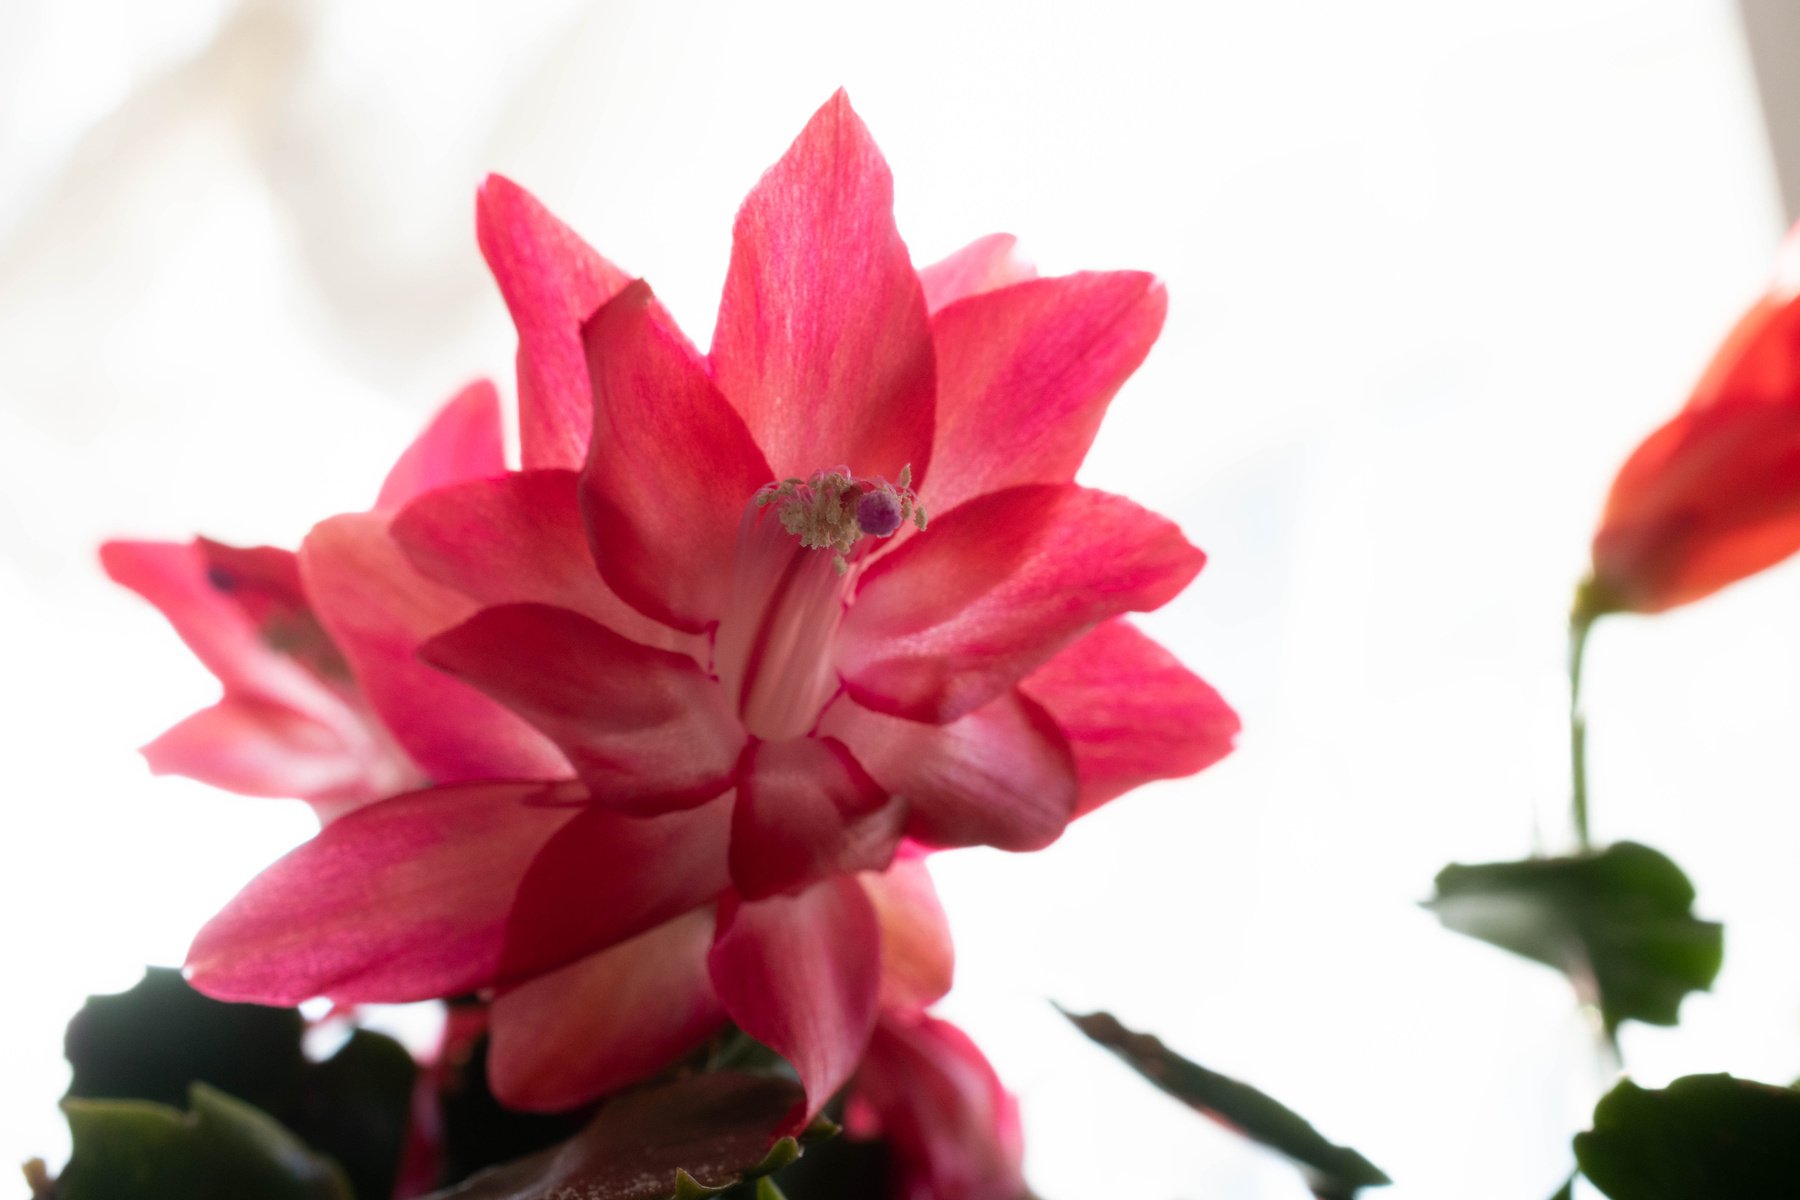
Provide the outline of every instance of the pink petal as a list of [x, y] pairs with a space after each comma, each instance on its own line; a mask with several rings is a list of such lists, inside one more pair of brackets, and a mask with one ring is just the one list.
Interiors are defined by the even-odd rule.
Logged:
[[271, 547], [236, 548], [200, 538], [193, 544], [111, 543], [101, 551], [109, 572], [156, 603], [226, 686], [222, 702], [177, 724], [143, 750], [157, 774], [182, 774], [241, 794], [304, 798], [326, 820], [357, 804], [418, 785], [420, 774], [368, 710], [343, 656], [320, 624], [302, 588], [295, 554]]
[[1194, 774], [1229, 754], [1240, 725], [1236, 714], [1212, 688], [1180, 664], [1173, 655], [1121, 618], [1105, 623], [1071, 645], [1021, 683], [1021, 690], [1044, 706], [1064, 732], [1074, 752], [1080, 787], [1079, 812], [1084, 813], [1148, 781]]
[[375, 506], [378, 511], [395, 511], [426, 492], [449, 484], [501, 474], [505, 467], [499, 398], [492, 383], [482, 380], [470, 384], [447, 403], [402, 455], [386, 477]]
[[185, 776], [238, 794], [272, 797], [293, 797], [325, 801], [364, 798], [368, 762], [349, 748], [337, 732], [285, 706], [271, 705], [249, 698], [228, 698], [183, 720], [142, 749], [153, 773]]
[[920, 850], [905, 847], [886, 872], [861, 874], [858, 879], [875, 910], [880, 932], [882, 953], [880, 1007], [884, 1011], [919, 1012], [949, 991], [954, 977], [954, 951], [948, 922]]
[[216, 591], [227, 596], [244, 611], [254, 625], [264, 628], [270, 618], [288, 618], [310, 615], [299, 572], [297, 557], [293, 551], [269, 546], [238, 547], [201, 537], [194, 541], [204, 563], [207, 583]]
[[929, 529], [870, 566], [839, 636], [839, 664], [851, 697], [870, 708], [916, 720], [946, 723], [976, 709], [1052, 656], [1059, 648], [1099, 622], [1122, 612], [1152, 610], [1175, 596], [1198, 572], [1205, 558], [1172, 523], [1120, 497], [1067, 484], [1021, 486], [981, 496], [934, 520]]
[[655, 1074], [702, 1042], [724, 1019], [723, 1009], [713, 993], [707, 969], [707, 954], [714, 930], [714, 911], [705, 907], [658, 926], [642, 935], [502, 993], [493, 1003], [489, 1079], [496, 1095], [508, 1107], [539, 1111], [566, 1111]]
[[578, 613], [539, 604], [510, 604], [484, 609], [421, 648], [423, 659], [467, 681], [527, 720], [560, 747], [603, 804], [626, 811], [655, 812], [702, 803], [730, 788], [744, 734], [724, 689], [685, 655], [637, 644]]
[[579, 475], [562, 469], [519, 472], [445, 488], [412, 503], [393, 520], [392, 535], [409, 560], [425, 576], [456, 591], [483, 607], [532, 601], [580, 612], [636, 642], [695, 653], [705, 646], [645, 616], [611, 592], [595, 567], [581, 513]]
[[499, 974], [506, 981], [521, 981], [631, 939], [692, 910], [715, 902], [730, 886], [727, 858], [733, 797], [729, 794], [697, 807], [650, 817], [632, 816], [591, 804], [544, 844], [521, 884], [507, 928], [507, 942]]
[[351, 812], [263, 872], [201, 930], [189, 952], [187, 971], [196, 988], [219, 999], [288, 1005], [322, 994], [342, 1003], [409, 1001], [459, 994], [492, 983], [498, 975], [507, 921], [526, 870], [549, 839], [587, 809], [558, 799], [582, 795], [577, 784], [496, 783], [453, 786], [412, 793]]
[[310, 533], [301, 550], [301, 571], [321, 621], [350, 662], [369, 701], [394, 736], [431, 779], [441, 782], [513, 778], [555, 779], [571, 774], [567, 763], [548, 740], [522, 720], [471, 687], [420, 661], [416, 652], [427, 639], [467, 618], [476, 607], [470, 600], [425, 578], [410, 564], [389, 535], [389, 518], [378, 514], [350, 514], [323, 522]]
[[918, 272], [928, 309], [932, 313], [965, 297], [984, 293], [1037, 277], [1035, 269], [1017, 250], [1017, 239], [1011, 234], [996, 233], [980, 238], [942, 260], [922, 268]]
[[498, 284], [519, 333], [518, 372], [521, 447], [524, 466], [578, 469], [586, 457], [592, 406], [578, 327], [591, 313], [630, 282], [630, 277], [598, 254], [524, 189], [497, 174], [487, 177], [477, 199], [477, 234], [481, 250]]
[[1016, 1200], [1029, 1194], [1022, 1173], [1023, 1143], [1017, 1102], [1004, 1088], [993, 1068], [966, 1034], [946, 1021], [925, 1017], [912, 1021], [883, 1018], [870, 1042], [866, 1062], [856, 1077], [847, 1110], [847, 1128], [853, 1136], [883, 1138], [893, 1156], [903, 1195], [941, 1200]]
[[803, 737], [782, 741], [752, 743], [742, 758], [732, 829], [731, 865], [734, 884], [743, 897], [754, 900], [801, 887], [832, 872], [882, 870], [892, 859], [905, 818], [905, 803], [873, 781], [841, 742]]
[[922, 292], [892, 218], [892, 182], [888, 167], [841, 90], [818, 111], [784, 157], [763, 176], [737, 215], [732, 254], [710, 357], [719, 387], [743, 415], [777, 478], [807, 475], [842, 464], [858, 475], [894, 477], [910, 462], [916, 480], [924, 475], [930, 454], [933, 424], [933, 355]]
[[877, 713], [846, 699], [829, 711], [823, 728], [841, 738], [888, 792], [904, 796], [910, 807], [907, 834], [936, 847], [988, 845], [1010, 850], [1035, 850], [1054, 842], [1075, 812], [1076, 767], [1063, 733], [1038, 704], [1008, 690], [973, 712], [942, 726]]
[[755, 491], [775, 478], [741, 418], [713, 385], [705, 365], [685, 342], [652, 317], [653, 296], [639, 281], [604, 306], [583, 328], [593, 393], [595, 431], [583, 480], [583, 505], [596, 563], [611, 586], [640, 611], [667, 624], [697, 633], [716, 623], [727, 604], [741, 516]]
[[795, 1127], [808, 1123], [848, 1080], [861, 1057], [875, 1022], [881, 965], [880, 934], [872, 906], [854, 878], [840, 875], [822, 881], [802, 893], [743, 903], [727, 903], [720, 911], [719, 932], [708, 959], [713, 985], [731, 1018], [747, 1033], [783, 1056], [795, 1069], [806, 1090], [806, 1111], [795, 1114]]
[[328, 722], [342, 707], [341, 701], [294, 659], [270, 647], [243, 607], [214, 585], [209, 576], [206, 551], [202, 544], [113, 541], [101, 546], [101, 563], [112, 580], [138, 593], [158, 609], [204, 665], [220, 679], [229, 694], [289, 708]]
[[1110, 399], [1144, 359], [1162, 327], [1167, 305], [1166, 290], [1153, 276], [1138, 272], [1082, 273], [1037, 280], [963, 300], [933, 317], [933, 334], [938, 356], [937, 420], [932, 479], [922, 498], [933, 512], [945, 511], [975, 495], [1022, 483], [1061, 483], [1072, 479], [1093, 440]]
[[347, 706], [361, 709], [360, 696], [347, 662], [320, 622], [303, 587], [297, 554], [289, 550], [265, 546], [239, 548], [201, 538], [195, 540], [203, 556], [207, 582], [213, 590], [224, 595], [247, 616], [261, 641], [271, 649], [302, 666], [341, 702], [340, 707]]

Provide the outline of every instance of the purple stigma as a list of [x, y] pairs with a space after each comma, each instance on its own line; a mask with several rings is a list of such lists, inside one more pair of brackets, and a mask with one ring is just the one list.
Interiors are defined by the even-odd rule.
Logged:
[[865, 493], [857, 502], [855, 513], [858, 526], [865, 534], [885, 538], [895, 532], [902, 522], [902, 513], [900, 499], [890, 491], [876, 490]]

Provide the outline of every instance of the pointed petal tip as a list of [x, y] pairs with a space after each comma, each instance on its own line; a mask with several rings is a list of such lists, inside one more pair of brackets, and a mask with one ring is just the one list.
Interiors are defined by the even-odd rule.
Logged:
[[942, 259], [917, 268], [929, 311], [933, 314], [956, 301], [1038, 278], [1035, 264], [1019, 250], [1019, 239], [1011, 233], [992, 233], [979, 238]]
[[478, 244], [485, 257], [493, 253], [490, 246], [496, 235], [495, 226], [504, 223], [503, 211], [518, 207], [522, 200], [531, 200], [530, 193], [506, 176], [496, 173], [488, 173], [475, 188], [475, 221]]
[[497, 172], [490, 172], [483, 177], [476, 190], [478, 208], [491, 204], [514, 200], [522, 196], [529, 197], [530, 193], [519, 184], [508, 177]]
[[101, 544], [97, 553], [102, 570], [116, 583], [134, 591], [143, 592], [142, 584], [146, 572], [154, 571], [158, 565], [156, 560], [191, 553], [191, 543], [127, 539], [112, 539]]
[[824, 130], [848, 131], [855, 140], [869, 142], [873, 147], [873, 138], [865, 123], [851, 102], [847, 90], [840, 86], [828, 99], [815, 110], [792, 145], [797, 147], [822, 134]]
[[[591, 359], [594, 351], [595, 330], [602, 329], [628, 315], [634, 316], [647, 315], [655, 301], [653, 289], [642, 277], [633, 279], [618, 292], [600, 305], [581, 322], [581, 336]], [[590, 366], [590, 380], [593, 373]]]
[[396, 511], [425, 493], [447, 485], [500, 474], [505, 470], [503, 419], [498, 389], [488, 378], [476, 378], [463, 386], [435, 412], [427, 424], [401, 454], [384, 480], [374, 505], [375, 511]]
[[[893, 221], [893, 175], [870, 133], [840, 92], [820, 108], [746, 198], [734, 221], [732, 253], [709, 356], [719, 389], [741, 413], [777, 477], [809, 475], [823, 464], [842, 463], [859, 474], [888, 475], [910, 461], [916, 480], [927, 477], [935, 410], [934, 362], [923, 292], [904, 242]], [[847, 397], [846, 403], [819, 404], [821, 397]]]

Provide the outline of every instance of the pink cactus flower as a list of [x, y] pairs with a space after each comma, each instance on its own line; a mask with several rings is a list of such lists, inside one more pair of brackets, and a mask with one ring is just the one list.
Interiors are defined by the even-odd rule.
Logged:
[[285, 1004], [320, 994], [348, 1003], [493, 991], [493, 1074], [502, 1099], [527, 1107], [565, 1106], [657, 1070], [728, 1018], [794, 1064], [815, 1113], [854, 1073], [883, 1009], [916, 1013], [948, 985], [948, 946], [915, 849], [983, 844], [1024, 851], [1051, 843], [1073, 817], [1144, 781], [1193, 773], [1228, 752], [1238, 723], [1218, 695], [1120, 617], [1173, 599], [1204, 561], [1173, 524], [1124, 499], [1071, 482], [1108, 403], [1159, 333], [1166, 299], [1154, 278], [1132, 271], [1035, 278], [997, 237], [916, 272], [894, 226], [887, 166], [841, 93], [826, 104], [742, 206], [711, 353], [699, 355], [645, 286], [609, 264], [511, 182], [490, 178], [478, 203], [479, 240], [518, 325], [523, 471], [432, 490], [399, 512], [336, 517], [314, 529], [299, 555], [312, 603], [382, 722], [436, 786], [361, 808], [265, 872], [199, 934], [188, 963], [196, 986], [219, 997]]

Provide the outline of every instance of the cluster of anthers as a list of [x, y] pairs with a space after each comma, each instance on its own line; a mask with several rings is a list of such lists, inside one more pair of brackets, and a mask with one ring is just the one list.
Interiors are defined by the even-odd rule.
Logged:
[[845, 467], [815, 473], [810, 479], [790, 478], [763, 486], [754, 497], [759, 508], [774, 505], [783, 528], [798, 538], [804, 548], [833, 550], [833, 566], [841, 576], [848, 568], [847, 555], [864, 536], [888, 537], [909, 521], [923, 532], [928, 518], [911, 487], [910, 463], [901, 469], [896, 481], [857, 478]]

